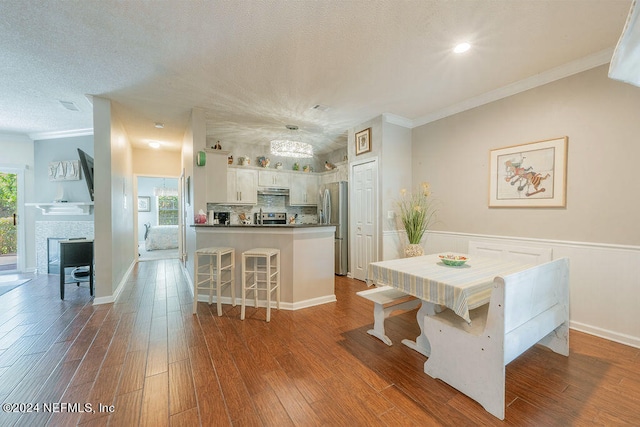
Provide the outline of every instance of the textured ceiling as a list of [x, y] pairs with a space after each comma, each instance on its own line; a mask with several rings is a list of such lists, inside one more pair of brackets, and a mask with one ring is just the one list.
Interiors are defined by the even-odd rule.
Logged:
[[[622, 31], [631, 0], [531, 1], [390, 1], [177, 1], [4, 1], [0, 2], [0, 132], [26, 134], [35, 139], [50, 134], [92, 128], [92, 107], [86, 95], [110, 98], [134, 145], [143, 145], [149, 140], [160, 140], [167, 149], [179, 148], [192, 107], [204, 109], [209, 139], [260, 144], [286, 131], [285, 124], [299, 125], [301, 135], [321, 153], [345, 146], [347, 129], [386, 112], [419, 124], [453, 107], [597, 53], [612, 51]], [[469, 40], [474, 48], [464, 55], [454, 55], [450, 48], [460, 40]], [[73, 101], [81, 111], [67, 111], [58, 101]], [[326, 112], [311, 109], [316, 103], [330, 107]], [[164, 122], [165, 129], [154, 129], [153, 122]]]

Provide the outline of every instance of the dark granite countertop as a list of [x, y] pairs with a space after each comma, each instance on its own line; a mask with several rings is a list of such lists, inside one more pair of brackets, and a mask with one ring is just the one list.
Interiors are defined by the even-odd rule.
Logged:
[[330, 227], [335, 227], [335, 224], [319, 224], [279, 224], [273, 225], [269, 224], [259, 225], [255, 224], [245, 225], [235, 224], [227, 225], [223, 225], [215, 224], [217, 225], [207, 224], [197, 224], [191, 225], [191, 227], [200, 228], [307, 228]]

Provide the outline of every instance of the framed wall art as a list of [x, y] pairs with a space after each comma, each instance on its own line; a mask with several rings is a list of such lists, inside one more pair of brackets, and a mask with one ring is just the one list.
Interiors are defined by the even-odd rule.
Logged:
[[141, 212], [150, 212], [150, 197], [148, 196], [139, 196], [138, 199], [138, 211]]
[[371, 127], [361, 131], [355, 134], [356, 151], [356, 155], [358, 155], [371, 151]]
[[568, 137], [565, 137], [490, 150], [489, 173], [489, 207], [566, 207], [566, 182]]

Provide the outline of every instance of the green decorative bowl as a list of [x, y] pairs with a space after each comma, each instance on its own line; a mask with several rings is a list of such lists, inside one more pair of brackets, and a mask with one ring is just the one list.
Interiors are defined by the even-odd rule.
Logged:
[[439, 257], [444, 264], [448, 266], [461, 266], [465, 264], [468, 259], [468, 258], [463, 256], [455, 255], [447, 254], [449, 255], [439, 255]]

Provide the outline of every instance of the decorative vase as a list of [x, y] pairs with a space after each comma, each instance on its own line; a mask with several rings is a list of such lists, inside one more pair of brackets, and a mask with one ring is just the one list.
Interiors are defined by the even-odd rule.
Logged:
[[409, 244], [405, 249], [405, 256], [408, 257], [415, 257], [424, 255], [424, 251], [421, 245], [417, 244]]

